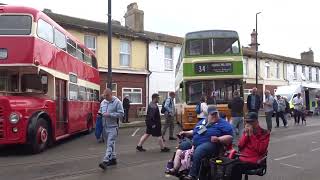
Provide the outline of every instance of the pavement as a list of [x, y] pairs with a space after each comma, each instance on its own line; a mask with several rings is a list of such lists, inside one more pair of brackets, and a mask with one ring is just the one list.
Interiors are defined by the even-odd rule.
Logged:
[[[105, 145], [97, 143], [93, 134], [87, 135], [78, 135], [61, 141], [41, 154], [33, 155], [26, 154], [21, 146], [5, 147], [0, 148], [0, 180], [95, 180], [106, 179], [113, 180], [154, 180], [177, 179], [172, 177], [165, 177], [164, 172], [167, 161], [172, 157], [172, 153], [178, 142], [172, 141], [166, 141], [168, 147], [172, 149], [171, 153], [161, 153], [155, 138], [150, 138], [144, 146], [148, 151], [144, 153], [138, 152], [135, 149], [138, 140], [145, 131], [144, 127], [136, 127], [134, 128], [124, 128], [119, 130], [119, 138], [116, 146], [118, 155], [118, 165], [114, 167], [109, 168], [105, 171], [101, 170], [98, 165], [104, 155]], [[279, 128], [272, 131], [269, 148], [268, 165], [268, 172], [264, 177], [252, 176], [248, 179], [269, 180], [320, 180], [320, 174], [319, 170], [320, 164], [320, 117], [309, 117], [306, 125], [293, 126], [293, 120], [289, 121], [289, 128]], [[265, 120], [261, 117], [260, 124], [265, 127]], [[176, 130], [178, 133], [179, 129], [177, 126]]]

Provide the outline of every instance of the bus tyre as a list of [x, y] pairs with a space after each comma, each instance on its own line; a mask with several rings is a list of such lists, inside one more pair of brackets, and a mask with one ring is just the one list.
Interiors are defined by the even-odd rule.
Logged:
[[35, 154], [44, 151], [47, 147], [49, 143], [49, 138], [50, 136], [49, 132], [49, 128], [46, 120], [42, 118], [39, 118], [37, 121], [35, 128], [35, 130], [31, 138], [32, 138], [31, 144], [30, 147], [31, 153]]

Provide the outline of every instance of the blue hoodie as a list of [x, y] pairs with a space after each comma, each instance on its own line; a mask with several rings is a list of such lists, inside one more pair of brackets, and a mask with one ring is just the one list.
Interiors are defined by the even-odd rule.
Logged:
[[113, 96], [112, 99], [112, 101], [108, 101], [105, 99], [101, 102], [100, 107], [100, 111], [103, 115], [106, 111], [108, 114], [108, 116], [103, 116], [103, 123], [107, 125], [105, 126], [109, 128], [116, 127], [118, 127], [118, 119], [123, 117], [124, 116], [124, 112], [123, 108], [122, 103], [118, 98]]

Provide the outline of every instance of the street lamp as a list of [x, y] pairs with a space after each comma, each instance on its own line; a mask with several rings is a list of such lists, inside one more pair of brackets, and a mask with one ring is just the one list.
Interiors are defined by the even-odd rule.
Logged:
[[112, 14], [111, 9], [111, 0], [108, 0], [108, 79], [107, 77], [108, 81], [108, 85], [107, 83], [108, 88], [112, 89], [112, 25], [111, 12]]
[[256, 55], [256, 88], [258, 88], [258, 45], [259, 47], [258, 40], [258, 14], [262, 13], [261, 12], [257, 12], [259, 13], [256, 13], [256, 36], [255, 41], [256, 39], [255, 43], [256, 49], [255, 57]]

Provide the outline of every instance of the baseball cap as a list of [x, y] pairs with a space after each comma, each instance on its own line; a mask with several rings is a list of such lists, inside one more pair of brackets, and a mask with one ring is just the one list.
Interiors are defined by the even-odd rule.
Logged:
[[209, 114], [218, 113], [219, 112], [217, 108], [215, 106], [212, 106], [208, 107], [208, 111], [207, 109], [208, 113]]
[[254, 112], [250, 112], [246, 115], [245, 120], [247, 122], [253, 122], [258, 120], [258, 114]]

